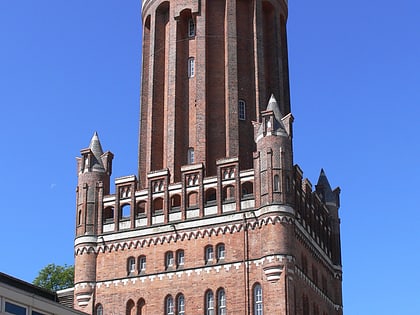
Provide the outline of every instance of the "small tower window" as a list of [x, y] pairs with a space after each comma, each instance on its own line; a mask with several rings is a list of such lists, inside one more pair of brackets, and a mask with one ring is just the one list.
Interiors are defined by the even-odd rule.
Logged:
[[280, 190], [280, 188], [279, 175], [274, 175], [273, 182], [273, 187], [274, 185], [273, 189], [275, 192], [279, 192]]
[[190, 38], [195, 36], [196, 34], [196, 28], [195, 23], [193, 18], [190, 18], [188, 21], [188, 37], [190, 37]]
[[178, 315], [184, 315], [185, 313], [185, 300], [184, 295], [180, 294], [177, 299], [177, 305]]
[[254, 314], [252, 315], [263, 315], [263, 306], [262, 293], [262, 289], [260, 284], [256, 284], [254, 287], [253, 293], [254, 305]]
[[184, 265], [184, 250], [178, 250], [177, 253], [177, 267], [180, 267]]
[[213, 260], [214, 253], [213, 250], [213, 246], [210, 245], [205, 247], [205, 262], [207, 263], [211, 263]]
[[218, 308], [217, 313], [219, 315], [225, 315], [227, 314], [226, 307], [226, 297], [225, 292], [223, 288], [220, 288], [218, 291], [217, 295], [218, 305], [217, 304]]
[[103, 308], [101, 304], [98, 304], [96, 307], [96, 313], [94, 314], [99, 315], [103, 315]]
[[195, 76], [195, 59], [194, 57], [190, 57], [189, 59], [188, 57], [188, 77], [191, 78]]
[[187, 154], [187, 163], [189, 164], [193, 164], [195, 161], [194, 148], [189, 148]]
[[174, 256], [172, 251], [168, 251], [170, 252], [167, 252], [165, 256], [165, 260], [166, 268], [170, 268], [173, 267], [174, 261]]
[[144, 256], [140, 256], [139, 259], [139, 272], [145, 272], [146, 268], [146, 257]]
[[172, 296], [170, 296], [170, 295], [166, 297], [166, 308], [165, 306], [166, 310], [165, 315], [173, 315], [174, 313], [174, 302]]
[[223, 244], [218, 244], [216, 248], [217, 254], [217, 259], [218, 261], [223, 260], [224, 260], [225, 256], [225, 245]]
[[206, 311], [205, 314], [208, 315], [215, 315], [214, 304], [214, 297], [213, 292], [209, 290], [208, 292], [207, 290], [206, 296], [205, 303], [206, 301], [205, 310]]
[[244, 100], [239, 100], [238, 103], [238, 116], [239, 120], [245, 120], [246, 118], [246, 104]]
[[128, 272], [128, 274], [131, 274], [135, 272], [135, 266], [136, 268], [135, 262], [135, 258], [133, 257], [129, 257], [131, 258], [128, 258], [127, 266]]

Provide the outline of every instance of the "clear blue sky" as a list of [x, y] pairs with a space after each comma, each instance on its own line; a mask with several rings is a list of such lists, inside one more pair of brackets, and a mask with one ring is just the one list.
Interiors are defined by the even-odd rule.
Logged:
[[[315, 185], [321, 166], [325, 169], [332, 186], [341, 186], [341, 199], [344, 311], [346, 315], [371, 315], [420, 314], [420, 272], [420, 187], [417, 183], [420, 173], [420, 4], [419, 0], [321, 1], [290, 0], [288, 29], [292, 108], [295, 117], [294, 134], [295, 162], [301, 166], [305, 174]], [[112, 1], [0, 0], [0, 160], [1, 195], [0, 218], [0, 270], [30, 282], [47, 263], [73, 264], [73, 245], [75, 216], [76, 158], [82, 148], [87, 146], [94, 131], [98, 131], [104, 149], [115, 153], [114, 176], [136, 174], [138, 127], [141, 42], [140, 2], [136, 0]]]

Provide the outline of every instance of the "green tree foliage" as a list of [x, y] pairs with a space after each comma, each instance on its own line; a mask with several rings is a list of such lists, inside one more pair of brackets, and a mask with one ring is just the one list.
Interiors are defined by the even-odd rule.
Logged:
[[66, 266], [68, 265], [61, 266], [53, 264], [48, 264], [47, 266], [40, 270], [38, 276], [34, 279], [33, 284], [46, 289], [53, 291], [55, 291], [68, 288], [73, 287], [74, 283], [74, 266]]

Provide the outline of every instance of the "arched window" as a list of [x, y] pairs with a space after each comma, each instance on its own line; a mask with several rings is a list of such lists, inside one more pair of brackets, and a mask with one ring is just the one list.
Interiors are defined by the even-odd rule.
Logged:
[[103, 219], [105, 223], [112, 222], [114, 218], [114, 209], [111, 205], [111, 207], [106, 207], [103, 211]]
[[254, 287], [253, 292], [253, 308], [254, 312], [253, 315], [263, 315], [263, 304], [262, 293], [262, 289], [261, 285], [257, 283]]
[[127, 303], [126, 306], [126, 315], [136, 315], [135, 305], [134, 301], [130, 299]]
[[205, 295], [205, 315], [215, 315], [214, 304], [214, 296], [212, 291], [210, 290], [208, 290]]
[[190, 57], [189, 59], [188, 57], [188, 77], [191, 78], [195, 76], [195, 59], [194, 57]]
[[177, 251], [176, 254], [177, 257], [176, 258], [177, 266], [178, 268], [183, 266], [184, 264], [184, 250], [181, 249]]
[[136, 217], [138, 217], [145, 216], [146, 202], [144, 201], [139, 201], [137, 204], [136, 213]]
[[103, 315], [103, 306], [101, 304], [97, 304], [96, 308], [95, 315]]
[[128, 274], [132, 274], [134, 273], [136, 269], [135, 258], [133, 257], [129, 257], [127, 261], [127, 270]]
[[244, 100], [239, 100], [238, 103], [238, 116], [239, 120], [245, 120], [246, 118], [246, 104]]
[[242, 198], [251, 198], [253, 195], [253, 183], [251, 182], [245, 182], [241, 185], [242, 189]]
[[213, 250], [213, 246], [211, 245], [209, 245], [205, 247], [205, 263], [211, 263], [213, 260], [214, 254]]
[[205, 200], [206, 204], [211, 203], [215, 203], [216, 201], [216, 190], [214, 188], [210, 188], [206, 190], [205, 195]]
[[188, 37], [190, 37], [190, 38], [195, 36], [196, 34], [196, 30], [195, 23], [193, 18], [190, 18], [188, 21]]
[[160, 214], [162, 214], [163, 210], [163, 198], [159, 198], [161, 197], [157, 198], [153, 201], [153, 215]]
[[194, 148], [189, 148], [187, 152], [187, 163], [190, 164], [191, 164], [195, 163]]
[[217, 260], [220, 261], [220, 260], [224, 260], [225, 256], [225, 246], [222, 242], [220, 245], [219, 243], [216, 247]]
[[217, 305], [218, 303], [217, 315], [225, 315], [227, 314], [226, 305], [226, 299], [225, 292], [223, 288], [220, 288], [217, 293], [217, 300], [218, 298]]
[[165, 258], [165, 266], [166, 268], [170, 268], [173, 267], [174, 261], [174, 256], [172, 251], [168, 251], [167, 253], [166, 251]]
[[142, 272], [144, 273], [146, 270], [146, 256], [143, 255], [139, 257], [138, 262], [138, 266], [140, 274]]
[[273, 189], [275, 192], [279, 192], [280, 190], [280, 188], [279, 175], [274, 175], [273, 182]]
[[174, 315], [174, 303], [173, 299], [171, 295], [168, 295], [165, 300], [165, 315]]
[[180, 207], [181, 205], [181, 199], [180, 195], [176, 194], [171, 197], [170, 202], [171, 209], [176, 209]]
[[223, 192], [223, 201], [226, 202], [230, 202], [234, 201], [235, 197], [235, 187], [231, 185], [224, 187]]
[[78, 225], [81, 225], [82, 219], [82, 212], [83, 211], [79, 210], [78, 215]]
[[185, 315], [185, 299], [183, 294], [179, 294], [177, 298], [177, 315]]
[[129, 204], [125, 204], [121, 206], [121, 217], [122, 219], [126, 219], [130, 217], [130, 213], [131, 211], [130, 206]]
[[135, 315], [144, 315], [143, 312], [144, 312], [145, 300], [142, 298], [140, 298], [137, 303], [137, 314]]

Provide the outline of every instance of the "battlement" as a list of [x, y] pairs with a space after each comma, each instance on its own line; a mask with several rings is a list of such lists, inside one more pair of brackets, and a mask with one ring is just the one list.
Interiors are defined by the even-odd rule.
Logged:
[[[149, 173], [147, 188], [138, 190], [139, 185], [137, 177], [133, 175], [115, 178], [115, 193], [103, 196], [98, 202], [97, 234], [109, 234], [123, 232], [136, 229], [145, 229], [178, 223], [185, 221], [198, 220], [211, 217], [224, 216], [240, 211], [255, 211], [258, 197], [254, 192], [255, 180], [253, 169], [239, 171], [238, 158], [217, 160], [217, 176], [206, 177], [203, 163], [182, 166], [181, 172], [182, 182], [171, 183], [169, 169], [163, 169]], [[299, 166], [295, 165], [292, 183], [293, 203], [288, 205], [294, 209], [294, 221], [306, 235], [316, 242], [321, 250], [331, 259], [333, 251], [332, 228], [334, 214], [322, 199], [318, 192], [313, 190], [311, 182], [305, 178]], [[267, 205], [261, 204], [261, 209]]]

